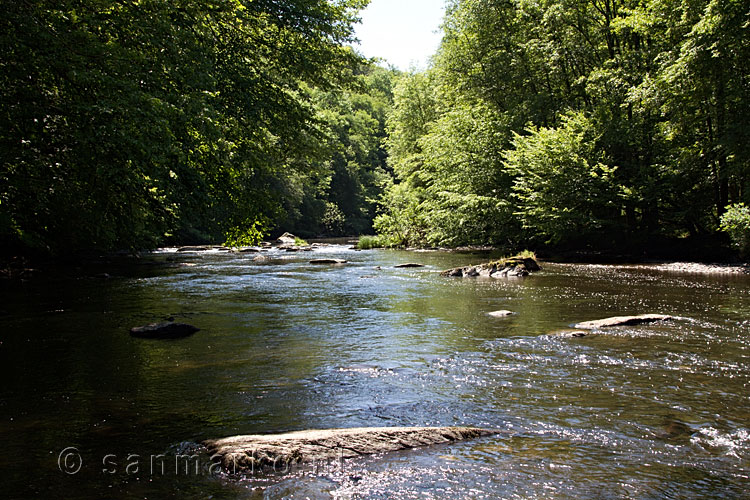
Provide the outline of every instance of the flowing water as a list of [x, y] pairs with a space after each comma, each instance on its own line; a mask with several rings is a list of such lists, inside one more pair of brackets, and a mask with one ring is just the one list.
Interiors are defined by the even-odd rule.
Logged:
[[[669, 273], [648, 267], [546, 264], [542, 272], [523, 279], [443, 278], [436, 270], [488, 260], [486, 256], [377, 250], [356, 252], [335, 245], [307, 253], [272, 252], [267, 262], [252, 262], [253, 254], [159, 252], [107, 268], [108, 280], [88, 274], [45, 276], [0, 284], [0, 424], [2, 496], [9, 498], [582, 498], [750, 498], [750, 276]], [[198, 443], [207, 438], [318, 428], [403, 425], [470, 425], [503, 429], [498, 436], [341, 462], [318, 469], [275, 474], [215, 474]], [[567, 339], [549, 335], [580, 321], [641, 312], [675, 315], [673, 322], [611, 329], [606, 335]], [[168, 342], [130, 338], [128, 328], [170, 317], [202, 328], [192, 337]], [[348, 258], [346, 266], [316, 266], [307, 262], [312, 257]], [[427, 267], [396, 270], [394, 264], [419, 261]], [[485, 313], [502, 308], [515, 315], [497, 319]], [[199, 458], [185, 466], [178, 457], [196, 452]]]

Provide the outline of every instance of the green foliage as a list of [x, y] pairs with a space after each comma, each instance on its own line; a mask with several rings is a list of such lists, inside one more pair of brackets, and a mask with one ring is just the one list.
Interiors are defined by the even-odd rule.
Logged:
[[750, 208], [743, 203], [739, 203], [726, 207], [726, 212], [721, 216], [720, 223], [720, 229], [728, 233], [731, 239], [733, 244], [740, 252], [744, 256], [750, 255]]
[[518, 215], [525, 227], [534, 229], [549, 241], [555, 243], [562, 243], [572, 240], [584, 242], [601, 233], [617, 217], [612, 215], [617, 200], [618, 188], [614, 181], [615, 168], [608, 166], [601, 162], [604, 158], [603, 153], [596, 147], [597, 141], [592, 123], [580, 114], [567, 114], [559, 128], [541, 128], [531, 127], [526, 130], [528, 135], [515, 134], [514, 149], [507, 151], [505, 165], [509, 172], [515, 175], [513, 194], [518, 201]]
[[403, 182], [399, 184], [390, 184], [385, 188], [383, 196], [384, 204], [383, 211], [374, 220], [373, 226], [377, 233], [396, 246], [415, 246], [427, 244], [426, 235], [427, 227], [420, 211], [420, 191], [413, 190]]
[[325, 211], [322, 220], [322, 224], [328, 234], [335, 236], [343, 235], [344, 231], [344, 226], [346, 218], [344, 214], [335, 203], [327, 202]]
[[367, 0], [215, 0], [204, 2], [39, 0], [0, 3], [0, 231], [6, 252], [32, 248], [56, 254], [86, 249], [138, 248], [177, 242], [224, 239], [234, 244], [255, 242], [266, 232], [280, 227], [302, 235], [379, 233], [387, 245], [447, 245], [491, 244], [516, 249], [526, 241], [568, 245], [609, 245], [651, 238], [714, 233], [726, 208], [750, 200], [750, 43], [750, 14], [744, 0], [626, 0], [595, 2], [584, 0], [453, 0], [448, 3], [441, 45], [430, 70], [400, 74], [367, 63], [350, 48], [353, 21]]
[[442, 42], [433, 66], [423, 73], [406, 75], [395, 85], [393, 110], [388, 118], [388, 153], [396, 184], [384, 190], [375, 229], [407, 244], [492, 244], [517, 248], [522, 240], [569, 246], [615, 246], [657, 238], [712, 233], [727, 204], [746, 201], [750, 192], [750, 98], [747, 85], [750, 74], [749, 13], [743, 0], [630, 0], [599, 2], [579, 0], [545, 0], [540, 2], [488, 0], [452, 0], [447, 6]]
[[200, 235], [247, 242], [257, 238], [256, 220], [278, 221], [286, 205], [288, 179], [312, 176], [311, 162], [322, 156], [325, 129], [316, 116], [307, 87], [331, 90], [345, 83], [361, 59], [344, 45], [350, 41], [357, 10], [367, 3], [361, 0], [262, 1], [230, 0], [163, 2], [44, 0], [36, 2], [3, 2], [0, 6], [0, 157], [0, 233], [12, 237], [8, 245], [34, 246], [56, 254], [85, 249], [137, 248]]
[[389, 248], [397, 246], [386, 237], [382, 236], [363, 235], [359, 237], [357, 248], [363, 250], [378, 248]]
[[241, 226], [234, 226], [226, 232], [224, 246], [231, 247], [254, 246], [259, 244], [267, 234], [267, 223], [263, 221], [247, 221]]
[[294, 245], [297, 246], [309, 246], [309, 244], [306, 240], [299, 237], [295, 236], [295, 240]]
[[309, 89], [322, 135], [317, 156], [308, 158], [309, 174], [297, 177], [285, 200], [286, 220], [279, 224], [296, 232], [314, 235], [323, 233], [332, 236], [371, 232], [375, 209], [375, 200], [380, 192], [380, 178], [386, 175], [386, 154], [383, 148], [386, 116], [392, 101], [391, 83], [395, 73], [379, 67], [361, 65], [352, 73], [350, 84], [344, 88], [329, 90], [318, 88]]

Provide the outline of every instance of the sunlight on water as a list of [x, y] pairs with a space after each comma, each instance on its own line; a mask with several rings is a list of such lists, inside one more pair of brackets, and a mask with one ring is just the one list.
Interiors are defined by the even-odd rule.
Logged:
[[[542, 272], [523, 279], [455, 279], [439, 277], [438, 270], [488, 259], [478, 255], [387, 251], [356, 252], [339, 245], [307, 253], [269, 252], [267, 261], [252, 261], [255, 254], [162, 252], [120, 265], [109, 280], [70, 277], [5, 286], [0, 351], [5, 382], [0, 403], [0, 435], [16, 461], [0, 460], [10, 497], [41, 497], [64, 493], [81, 498], [183, 497], [188, 498], [654, 498], [741, 497], [750, 486], [750, 276], [698, 274], [671, 267], [546, 264]], [[267, 476], [192, 474], [162, 475], [126, 469], [127, 456], [194, 452], [202, 439], [249, 433], [266, 433], [313, 428], [399, 425], [473, 425], [501, 429], [499, 436], [342, 462], [328, 469]], [[672, 314], [671, 322], [616, 328], [580, 339], [555, 336], [578, 322], [616, 315], [646, 313]], [[127, 328], [169, 317], [198, 326], [202, 331], [179, 341], [151, 342], [129, 337]], [[79, 449], [85, 463], [79, 475], [68, 476], [58, 469], [57, 454], [68, 445]], [[307, 261], [319, 257], [346, 258], [347, 265], [316, 266]], [[102, 474], [102, 456], [116, 456], [115, 473]], [[423, 262], [424, 268], [393, 268], [397, 263]], [[495, 319], [487, 312], [508, 309], [514, 315]]]

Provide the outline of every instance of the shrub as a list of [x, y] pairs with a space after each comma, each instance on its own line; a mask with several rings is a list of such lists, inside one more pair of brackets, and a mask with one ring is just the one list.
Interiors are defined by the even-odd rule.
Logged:
[[743, 203], [728, 206], [726, 212], [721, 216], [720, 223], [720, 229], [728, 233], [732, 241], [732, 243], [740, 252], [744, 256], [748, 255], [750, 248], [750, 208]]
[[387, 236], [381, 235], [374, 236], [370, 235], [364, 235], [359, 237], [357, 248], [363, 250], [377, 248], [391, 248], [400, 246], [399, 242]]

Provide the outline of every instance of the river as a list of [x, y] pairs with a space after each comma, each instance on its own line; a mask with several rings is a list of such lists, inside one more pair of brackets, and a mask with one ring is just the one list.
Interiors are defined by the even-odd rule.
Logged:
[[[560, 498], [749, 498], [750, 484], [750, 276], [669, 272], [646, 266], [610, 266], [543, 263], [543, 271], [522, 279], [441, 278], [436, 270], [488, 260], [482, 255], [376, 250], [357, 252], [333, 245], [311, 252], [271, 252], [266, 262], [253, 261], [254, 254], [156, 252], [141, 258], [114, 262], [94, 271], [82, 270], [0, 283], [0, 426], [2, 490], [5, 498]], [[177, 457], [200, 452], [201, 439], [324, 427], [471, 425], [503, 429], [499, 436], [348, 461], [315, 471], [304, 470], [275, 475], [213, 474], [204, 456], [184, 466]], [[547, 334], [580, 322], [619, 314], [666, 313], [677, 319], [666, 323], [616, 328], [604, 335], [565, 339]], [[202, 329], [188, 339], [152, 341], [129, 337], [129, 328], [170, 317]], [[334, 266], [308, 264], [310, 257], [341, 257], [350, 263]], [[500, 319], [485, 313], [502, 308], [516, 314]], [[427, 267], [398, 269], [393, 265], [416, 261]]]

